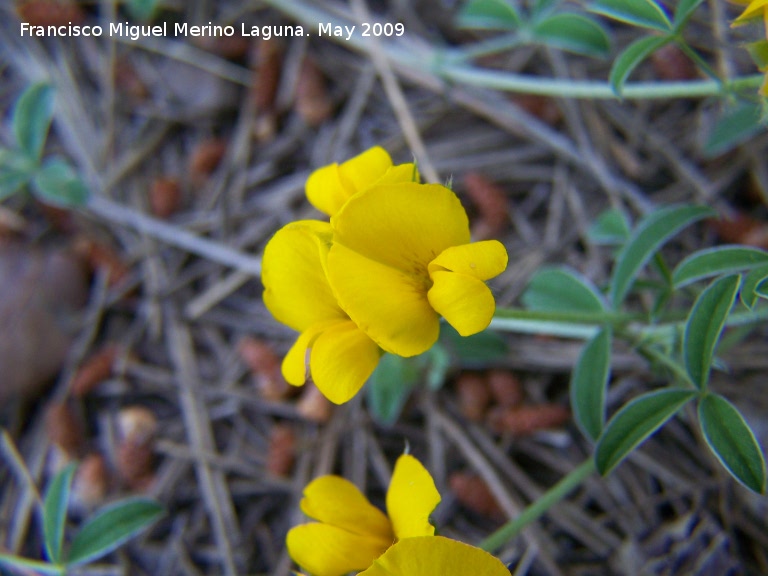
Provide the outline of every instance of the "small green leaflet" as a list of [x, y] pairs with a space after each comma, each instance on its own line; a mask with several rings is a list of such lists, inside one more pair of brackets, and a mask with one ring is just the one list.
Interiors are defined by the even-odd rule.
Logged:
[[740, 275], [730, 275], [715, 280], [699, 295], [687, 319], [684, 331], [683, 353], [687, 371], [693, 382], [700, 390], [706, 389], [715, 349], [730, 311], [736, 298], [740, 282]]
[[386, 426], [391, 426], [396, 422], [405, 404], [413, 389], [418, 385], [422, 375], [420, 363], [417, 358], [406, 358], [391, 354], [385, 352], [366, 385], [367, 399], [369, 408], [372, 416], [379, 423]]
[[605, 399], [608, 382], [610, 375], [611, 349], [611, 330], [603, 329], [590, 341], [586, 344], [573, 371], [570, 386], [570, 401], [575, 420], [587, 437], [594, 441], [598, 439], [603, 429], [605, 418]]
[[680, 31], [687, 23], [693, 13], [704, 0], [680, 0], [675, 8], [674, 17], [674, 27], [675, 31]]
[[535, 23], [532, 30], [534, 38], [543, 43], [552, 47], [588, 56], [599, 57], [606, 57], [610, 50], [610, 39], [605, 29], [593, 20], [582, 15], [571, 13], [560, 13], [542, 18]]
[[760, 104], [747, 102], [742, 102], [741, 104], [724, 112], [712, 128], [703, 147], [704, 155], [711, 158], [726, 153], [747, 140], [760, 131], [765, 129], [761, 122], [762, 108]]
[[596, 467], [601, 474], [607, 474], [638, 446], [655, 432], [674, 415], [677, 411], [697, 394], [694, 390], [664, 389], [644, 394], [636, 398], [621, 408], [607, 424], [597, 444], [595, 455]]
[[602, 297], [596, 288], [585, 278], [577, 272], [566, 267], [546, 267], [539, 270], [531, 279], [521, 299], [525, 307], [531, 310], [554, 312], [575, 312], [580, 313], [603, 312], [606, 307]]
[[521, 25], [521, 19], [514, 5], [510, 2], [503, 0], [468, 0], [458, 14], [456, 20], [458, 26], [462, 28], [502, 30], [515, 30]]
[[587, 235], [591, 242], [598, 245], [604, 245], [615, 246], [623, 244], [630, 235], [630, 226], [627, 218], [623, 211], [615, 208], [611, 208], [602, 212], [588, 230]]
[[766, 295], [766, 280], [768, 280], [768, 265], [753, 269], [745, 276], [739, 293], [741, 301], [747, 308], [752, 309], [757, 301], [758, 297], [766, 298], [768, 295]]
[[652, 0], [599, 0], [587, 6], [589, 10], [615, 19], [633, 25], [667, 32], [672, 30], [672, 25], [664, 9], [661, 5]]
[[679, 288], [704, 278], [741, 271], [746, 271], [768, 263], [768, 252], [754, 248], [735, 245], [731, 246], [720, 246], [698, 251], [688, 256], [675, 268], [672, 277], [675, 288]]
[[63, 159], [54, 157], [46, 160], [40, 170], [33, 176], [32, 183], [33, 191], [41, 201], [60, 207], [73, 207], [82, 206], [87, 202], [89, 195], [89, 190], [72, 167]]
[[721, 463], [737, 480], [750, 489], [761, 494], [765, 493], [766, 485], [766, 463], [759, 445], [752, 431], [738, 410], [723, 397], [713, 394], [707, 394], [699, 401], [698, 412], [702, 432], [708, 445]]
[[64, 534], [70, 490], [75, 470], [76, 464], [72, 463], [67, 466], [53, 477], [44, 498], [43, 505], [43, 524], [44, 540], [47, 554], [52, 563], [57, 563], [61, 562]]
[[14, 109], [12, 120], [13, 128], [18, 147], [32, 159], [36, 161], [40, 159], [53, 115], [54, 99], [55, 91], [51, 85], [44, 83], [39, 83], [31, 86], [25, 90], [19, 98]]
[[615, 59], [610, 72], [609, 81], [615, 93], [620, 96], [625, 82], [634, 69], [654, 52], [670, 42], [671, 38], [668, 36], [646, 36], [635, 41], [631, 44]]
[[0, 201], [12, 195], [28, 182], [37, 166], [35, 161], [22, 152], [17, 150], [0, 149]]

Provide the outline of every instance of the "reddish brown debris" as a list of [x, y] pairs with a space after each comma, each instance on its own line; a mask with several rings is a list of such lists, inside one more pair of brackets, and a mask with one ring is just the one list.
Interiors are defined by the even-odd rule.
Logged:
[[199, 179], [207, 177], [218, 167], [226, 152], [228, 143], [224, 139], [218, 138], [209, 138], [197, 144], [190, 155], [189, 169], [194, 178]]
[[251, 337], [244, 337], [238, 342], [237, 350], [240, 357], [252, 373], [258, 390], [265, 399], [274, 401], [283, 399], [293, 394], [295, 388], [286, 383], [281, 372], [281, 360], [269, 344], [261, 340]]
[[743, 244], [760, 248], [768, 249], [768, 222], [758, 220], [743, 212], [737, 212], [731, 219], [724, 219], [711, 220], [708, 222], [721, 241], [725, 243], [730, 243]]
[[314, 127], [319, 125], [331, 116], [333, 109], [333, 105], [327, 87], [326, 80], [322, 73], [313, 59], [306, 57], [303, 61], [297, 82], [295, 98], [295, 107], [297, 112], [307, 124]]
[[256, 124], [254, 130], [257, 140], [264, 142], [272, 140], [277, 132], [277, 114], [275, 108], [275, 102], [280, 81], [283, 59], [283, 50], [279, 41], [272, 39], [260, 41], [257, 45], [255, 59], [253, 78], [251, 89], [251, 97], [256, 110]]
[[498, 502], [490, 490], [486, 482], [478, 474], [467, 472], [454, 472], [449, 477], [449, 485], [457, 500], [466, 508], [480, 515], [496, 518], [500, 518], [503, 514]]
[[157, 418], [152, 411], [142, 406], [132, 406], [122, 409], [118, 415], [117, 422], [119, 440], [115, 460], [116, 469], [123, 484], [132, 490], [143, 491], [149, 488], [154, 478], [155, 455], [154, 450], [155, 438], [158, 426]]
[[146, 100], [150, 95], [149, 89], [141, 76], [131, 61], [123, 55], [117, 58], [114, 67], [114, 77], [115, 87], [121, 96], [127, 96], [133, 100], [139, 102]]
[[70, 458], [75, 459], [84, 451], [85, 443], [85, 426], [81, 419], [69, 403], [57, 401], [48, 405], [45, 416], [45, 424], [47, 436], [51, 443], [59, 447]]
[[334, 405], [326, 398], [322, 394], [313, 383], [307, 382], [297, 404], [297, 412], [306, 419], [313, 422], [321, 424], [328, 422], [333, 414], [333, 409]]
[[166, 219], [173, 215], [180, 207], [182, 196], [181, 188], [178, 179], [171, 177], [161, 177], [155, 179], [150, 187], [149, 200], [152, 213], [159, 218]]
[[89, 509], [94, 508], [103, 503], [108, 494], [110, 482], [110, 474], [104, 457], [97, 453], [90, 453], [81, 460], [74, 477], [72, 487], [72, 497], [74, 502]]
[[85, 18], [85, 14], [79, 5], [71, 0], [27, 0], [17, 4], [17, 13], [21, 20], [35, 26], [66, 26], [70, 23], [74, 25], [82, 24]]
[[272, 476], [285, 477], [291, 473], [294, 464], [296, 453], [296, 436], [292, 426], [285, 424], [277, 424], [272, 427], [269, 439], [269, 447], [265, 467]]
[[562, 118], [562, 114], [560, 109], [556, 102], [551, 98], [543, 96], [531, 94], [516, 94], [509, 96], [512, 102], [533, 116], [541, 120], [547, 124], [554, 126], [559, 123]]
[[522, 436], [546, 429], [553, 429], [562, 427], [570, 418], [570, 413], [567, 407], [555, 404], [543, 404], [541, 405], [531, 405], [514, 408], [497, 407], [491, 410], [488, 415], [488, 425], [495, 433], [510, 433]]
[[498, 237], [506, 227], [509, 218], [507, 198], [502, 188], [478, 172], [469, 172], [463, 176], [463, 183], [468, 196], [477, 209], [478, 217], [472, 229], [472, 234], [475, 239], [480, 240]]
[[493, 369], [488, 372], [487, 379], [491, 394], [496, 404], [507, 408], [520, 406], [523, 403], [525, 395], [523, 386], [519, 378], [514, 374], [506, 370]]
[[460, 409], [463, 415], [468, 419], [472, 421], [482, 421], [485, 415], [490, 399], [490, 392], [487, 380], [485, 376], [474, 372], [464, 372], [458, 376], [456, 383], [456, 388]]
[[81, 397], [91, 392], [103, 381], [107, 379], [112, 375], [113, 367], [115, 361], [121, 352], [122, 348], [115, 344], [108, 344], [87, 358], [74, 375], [70, 387], [71, 393], [76, 397]]
[[681, 50], [676, 44], [668, 44], [652, 53], [650, 60], [657, 77], [662, 80], [670, 81], [683, 80], [691, 80], [698, 77], [698, 71], [696, 65]]
[[101, 270], [105, 271], [108, 275], [108, 286], [113, 287], [119, 285], [126, 279], [131, 269], [124, 263], [122, 259], [112, 247], [85, 236], [81, 236], [74, 243], [74, 248], [77, 254], [87, 262], [92, 271]]

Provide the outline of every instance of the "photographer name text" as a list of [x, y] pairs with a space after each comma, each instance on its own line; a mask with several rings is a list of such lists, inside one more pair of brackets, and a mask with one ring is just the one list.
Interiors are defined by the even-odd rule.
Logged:
[[[51, 25], [46, 26], [32, 25], [23, 21], [20, 26], [20, 36], [25, 37], [102, 37], [105, 33], [111, 37], [120, 37], [136, 41], [141, 38], [156, 37], [230, 37], [238, 35], [244, 37], [254, 37], [266, 40], [275, 37], [310, 36], [305, 27], [298, 25], [273, 25], [253, 26], [242, 24], [238, 27], [231, 25], [191, 25], [184, 23], [149, 25], [134, 25], [126, 23], [111, 23], [107, 26], [71, 24], [55, 26]], [[364, 23], [359, 24], [359, 32], [362, 37], [400, 37], [406, 32], [403, 23]], [[358, 30], [358, 25], [335, 25], [331, 23], [318, 23], [316, 33], [319, 37], [330, 37], [350, 40]]]

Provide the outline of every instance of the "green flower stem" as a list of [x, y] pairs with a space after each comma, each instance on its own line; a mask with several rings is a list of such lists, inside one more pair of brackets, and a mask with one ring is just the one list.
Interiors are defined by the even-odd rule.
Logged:
[[[438, 78], [469, 85], [506, 91], [557, 97], [603, 99], [617, 99], [610, 83], [602, 81], [577, 81], [570, 79], [544, 78], [486, 69], [453, 61], [449, 55], [424, 43], [411, 43], [378, 42], [378, 48], [393, 65], [409, 68], [423, 75], [430, 73]], [[672, 82], [631, 83], [623, 86], [622, 99], [657, 99], [719, 96], [742, 91], [757, 91], [763, 80], [761, 73], [722, 82], [711, 80], [699, 80]], [[263, 0], [267, 4], [310, 29], [310, 34], [316, 34], [318, 22], [329, 23], [333, 26], [350, 26], [356, 23], [342, 16], [337, 16], [301, 0]], [[373, 44], [356, 33], [348, 41], [344, 39], [343, 44], [368, 54], [374, 49]]]
[[538, 498], [530, 505], [522, 511], [520, 515], [503, 526], [489, 536], [478, 545], [482, 549], [492, 553], [519, 534], [524, 528], [547, 512], [551, 507], [561, 501], [572, 491], [596, 471], [594, 459], [590, 457]]

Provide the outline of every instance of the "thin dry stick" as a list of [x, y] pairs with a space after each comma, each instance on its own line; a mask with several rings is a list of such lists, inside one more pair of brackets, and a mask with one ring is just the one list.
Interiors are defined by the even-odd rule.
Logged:
[[[429, 157], [422, 139], [419, 133], [407, 102], [398, 81], [393, 72], [388, 59], [384, 55], [376, 38], [370, 37], [372, 48], [369, 53], [380, 77], [386, 94], [389, 99], [407, 142], [418, 162], [419, 171], [424, 175], [426, 180], [433, 183], [439, 183], [440, 179]], [[353, 8], [359, 21], [371, 21], [370, 13], [366, 4], [365, 0], [353, 0]]]

